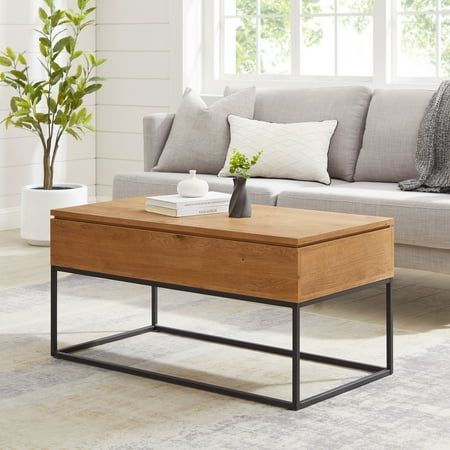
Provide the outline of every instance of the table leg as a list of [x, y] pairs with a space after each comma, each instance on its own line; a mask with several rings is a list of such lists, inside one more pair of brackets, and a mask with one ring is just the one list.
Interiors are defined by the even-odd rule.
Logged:
[[393, 326], [393, 308], [391, 290], [391, 283], [390, 281], [386, 283], [386, 366], [388, 370], [389, 368], [391, 375], [393, 372], [393, 337], [394, 333]]
[[51, 334], [50, 338], [51, 344], [50, 343], [51, 351], [51, 355], [55, 357], [57, 350], [57, 292], [58, 270], [54, 267], [52, 265], [51, 270], [51, 311], [50, 315], [51, 323]]
[[300, 304], [296, 304], [292, 306], [292, 409], [296, 411], [300, 409]]
[[153, 286], [151, 287], [152, 303], [152, 326], [156, 326], [158, 322], [158, 295], [157, 286]]

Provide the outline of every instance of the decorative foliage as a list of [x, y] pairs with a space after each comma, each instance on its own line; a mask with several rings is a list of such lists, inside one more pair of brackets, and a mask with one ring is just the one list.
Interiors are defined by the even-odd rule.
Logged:
[[261, 150], [255, 154], [252, 158], [249, 158], [245, 155], [239, 152], [235, 149], [233, 149], [231, 159], [230, 157], [229, 171], [237, 177], [244, 178], [250, 178], [251, 176], [249, 171], [258, 161], [263, 153], [263, 150]]
[[102, 86], [103, 79], [94, 75], [95, 68], [104, 63], [105, 59], [97, 59], [94, 53], [86, 53], [76, 47], [82, 31], [95, 23], [89, 18], [94, 11], [95, 7], [88, 7], [89, 0], [77, 0], [78, 11], [57, 9], [53, 0], [44, 0], [46, 6], [39, 8], [39, 16], [42, 26], [40, 30], [36, 30], [39, 35], [39, 49], [41, 55], [38, 59], [45, 72], [45, 77], [40, 80], [32, 80], [30, 76], [30, 66], [25, 53], [17, 53], [9, 47], [0, 54], [0, 65], [7, 69], [0, 73], [0, 83], [13, 89], [15, 94], [10, 101], [10, 110], [8, 116], [2, 121], [7, 127], [12, 126], [30, 131], [38, 136], [42, 144], [44, 173], [43, 189], [52, 189], [54, 164], [62, 136], [66, 133], [78, 140], [84, 132], [94, 130], [91, 124], [92, 116], [83, 105], [86, 96], [99, 90]]

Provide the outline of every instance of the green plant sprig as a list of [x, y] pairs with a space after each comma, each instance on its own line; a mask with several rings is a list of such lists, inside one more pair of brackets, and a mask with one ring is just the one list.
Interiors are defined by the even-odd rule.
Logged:
[[88, 6], [90, 0], [77, 0], [78, 11], [57, 9], [53, 0], [44, 0], [46, 7], [39, 8], [39, 16], [42, 26], [40, 30], [35, 30], [39, 35], [39, 46], [40, 56], [38, 60], [45, 72], [45, 77], [40, 80], [31, 80], [29, 72], [29, 66], [25, 52], [16, 53], [11, 47], [0, 53], [0, 65], [8, 69], [0, 72], [0, 84], [11, 88], [16, 92], [10, 101], [10, 111], [2, 121], [6, 127], [12, 126], [30, 131], [39, 137], [43, 149], [44, 189], [52, 189], [55, 158], [60, 145], [61, 138], [66, 133], [78, 141], [86, 131], [95, 131], [91, 124], [92, 116], [83, 105], [86, 96], [99, 90], [102, 86], [103, 78], [93, 75], [95, 69], [107, 60], [97, 58], [94, 53], [77, 49], [79, 37], [83, 30], [96, 23], [89, 18], [96, 8]]
[[237, 177], [245, 178], [247, 179], [251, 177], [250, 170], [258, 161], [263, 153], [263, 150], [261, 150], [254, 155], [254, 156], [250, 158], [234, 149], [232, 149], [232, 154], [230, 159], [229, 168], [230, 173], [235, 175]]

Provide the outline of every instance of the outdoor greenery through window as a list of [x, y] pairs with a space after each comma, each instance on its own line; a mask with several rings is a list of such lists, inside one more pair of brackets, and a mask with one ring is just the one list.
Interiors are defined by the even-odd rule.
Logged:
[[[346, 76], [370, 76], [372, 72], [373, 0], [301, 0], [296, 2], [291, 0], [222, 0], [224, 16], [224, 73], [229, 74], [291, 74], [297, 72], [303, 75]], [[298, 49], [298, 54], [294, 53], [293, 49]]]
[[397, 73], [399, 77], [450, 77], [450, 0], [398, 0], [397, 19], [397, 44], [394, 48], [397, 52]]
[[[375, 46], [380, 45], [384, 47], [386, 68], [390, 67], [389, 79], [450, 77], [450, 0], [346, 0], [220, 0], [221, 33], [220, 60], [222, 75], [243, 77], [292, 75], [296, 76], [355, 77], [372, 77]], [[374, 28], [384, 22], [388, 24], [383, 42], [374, 43]], [[375, 13], [375, 3], [386, 1], [383, 18]], [[377, 41], [383, 40], [383, 36], [378, 34]]]

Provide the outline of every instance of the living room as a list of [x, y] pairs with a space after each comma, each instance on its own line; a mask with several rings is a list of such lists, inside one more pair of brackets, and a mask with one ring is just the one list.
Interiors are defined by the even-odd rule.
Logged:
[[231, 449], [308, 448], [320, 449], [449, 448], [450, 250], [450, 0], [1, 0], [0, 5], [0, 361], [0, 449]]

